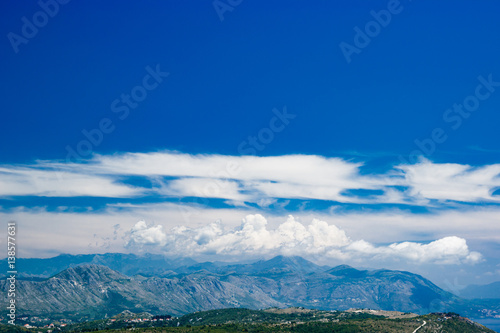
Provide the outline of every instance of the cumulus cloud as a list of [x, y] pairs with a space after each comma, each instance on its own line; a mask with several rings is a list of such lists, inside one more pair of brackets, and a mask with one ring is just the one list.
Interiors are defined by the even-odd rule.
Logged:
[[454, 236], [448, 236], [426, 244], [414, 242], [408, 242], [394, 243], [384, 247], [376, 247], [369, 243], [362, 240], [354, 242], [348, 246], [348, 250], [362, 254], [372, 256], [376, 258], [385, 258], [389, 257], [406, 259], [407, 260], [422, 263], [426, 263], [430, 262], [440, 264], [476, 263], [482, 261], [482, 256], [479, 252], [470, 251], [468, 247], [465, 239]]
[[[131, 248], [125, 249], [123, 239], [139, 220], [154, 221], [163, 226], [162, 231], [167, 235], [172, 233], [171, 229], [181, 224], [192, 227], [207, 226], [207, 221], [216, 221], [220, 218], [219, 228], [224, 232], [241, 227], [241, 217], [249, 214], [248, 208], [212, 208], [192, 206], [186, 212], [184, 204], [163, 202], [157, 203], [126, 205], [114, 205], [102, 210], [85, 213], [68, 210], [48, 210], [44, 207], [7, 209], [0, 210], [0, 219], [6, 221], [14, 220], [23, 222], [23, 247], [19, 249], [21, 257], [48, 257], [63, 253], [100, 253], [104, 250], [98, 248], [88, 249], [87, 245], [95, 232], [101, 237], [110, 237], [111, 247], [109, 251], [116, 252], [135, 251]], [[475, 251], [480, 251], [489, 262], [496, 262], [499, 257], [498, 248], [493, 245], [500, 243], [500, 209], [493, 206], [481, 208], [470, 208], [466, 210], [449, 210], [428, 214], [413, 214], [405, 210], [349, 211], [338, 215], [319, 211], [314, 212], [304, 211], [294, 213], [295, 221], [299, 223], [287, 228], [287, 223], [280, 229], [284, 236], [290, 234], [295, 236], [288, 236], [292, 241], [285, 242], [282, 250], [284, 254], [288, 247], [293, 255], [297, 245], [304, 240], [303, 227], [307, 230], [308, 225], [315, 218], [336, 226], [354, 241], [363, 239], [372, 244], [400, 243], [409, 240], [423, 244], [452, 235], [466, 239], [470, 249], [473, 245]], [[273, 215], [266, 216], [268, 223], [265, 227], [269, 230], [276, 230], [288, 219]], [[215, 231], [205, 230], [209, 235], [198, 238], [200, 243], [207, 243]], [[144, 250], [151, 252], [160, 252], [160, 246], [151, 245]], [[323, 255], [319, 254], [310, 258], [318, 263]], [[378, 267], [400, 267], [381, 262]], [[356, 264], [375, 267], [369, 262], [360, 261]], [[51, 243], [43, 242], [48, 237], [57, 240]], [[200, 257], [201, 261], [212, 259]], [[335, 257], [333, 253], [328, 258]], [[335, 261], [331, 260], [325, 264]]]
[[394, 243], [387, 246], [377, 246], [363, 240], [353, 240], [341, 229], [336, 226], [314, 218], [309, 225], [305, 225], [290, 215], [285, 222], [281, 223], [275, 228], [269, 228], [267, 219], [259, 214], [246, 216], [238, 227], [226, 229], [221, 222], [217, 221], [201, 227], [191, 228], [182, 226], [174, 228], [167, 233], [163, 232], [161, 226], [152, 226], [148, 227], [144, 221], [139, 221], [131, 230], [128, 246], [156, 245], [166, 254], [187, 256], [212, 255], [234, 257], [242, 256], [251, 257], [279, 254], [305, 256], [318, 256], [343, 260], [356, 259], [402, 260], [418, 263], [452, 264], [469, 263], [478, 263], [483, 259], [480, 253], [469, 250], [465, 239], [455, 236], [445, 237], [428, 243], [408, 242]]
[[163, 228], [161, 225], [153, 226], [148, 226], [145, 221], [138, 221], [134, 226], [129, 233], [129, 239], [127, 242], [126, 246], [140, 246], [140, 247], [149, 245], [164, 246], [167, 238], [166, 234], [163, 232]]

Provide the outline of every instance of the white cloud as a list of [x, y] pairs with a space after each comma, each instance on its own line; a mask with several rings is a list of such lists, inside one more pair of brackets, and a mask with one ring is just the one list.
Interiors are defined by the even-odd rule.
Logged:
[[498, 164], [475, 168], [467, 165], [453, 164], [448, 163], [442, 164], [433, 163], [424, 159], [421, 163], [413, 165], [398, 166], [404, 173], [407, 186], [410, 186], [410, 193], [412, 197], [417, 198], [444, 200], [452, 200], [464, 202], [500, 201], [500, 197], [492, 197], [492, 190], [500, 185], [500, 165]]
[[215, 178], [179, 178], [163, 184], [163, 190], [159, 192], [166, 195], [185, 197], [188, 196], [204, 198], [228, 198], [232, 200], [239, 201], [251, 200], [251, 197], [240, 193], [239, 183], [229, 180], [223, 180]]
[[427, 244], [412, 242], [393, 243], [385, 247], [376, 247], [369, 243], [362, 240], [354, 242], [347, 248], [352, 251], [361, 253], [365, 255], [386, 258], [400, 258], [415, 262], [422, 263], [450, 264], [469, 263], [477, 263], [482, 260], [482, 256], [479, 252], [470, 251], [468, 247], [465, 239], [454, 236], [449, 236], [434, 241]]
[[144, 221], [138, 222], [132, 229], [129, 244], [134, 246], [151, 245], [156, 245], [169, 255], [180, 255], [189, 256], [212, 255], [234, 257], [242, 256], [251, 257], [280, 254], [306, 256], [320, 256], [344, 260], [351, 259], [404, 260], [417, 263], [454, 264], [467, 263], [478, 263], [483, 259], [480, 253], [469, 250], [466, 240], [455, 236], [445, 237], [428, 243], [408, 242], [393, 243], [387, 246], [376, 246], [364, 240], [351, 240], [344, 231], [336, 226], [314, 218], [307, 226], [295, 220], [294, 216], [289, 216], [287, 220], [274, 229], [268, 228], [268, 221], [260, 214], [246, 216], [238, 227], [226, 229], [219, 221], [197, 228], [175, 227], [168, 234], [162, 231], [161, 226], [147, 227]]
[[[486, 202], [500, 203], [500, 196], [492, 196], [493, 191], [500, 186], [500, 164], [479, 167], [457, 164], [439, 164], [424, 160], [417, 164], [395, 166], [386, 172], [377, 174], [361, 172], [362, 164], [341, 159], [310, 155], [290, 155], [266, 157], [248, 156], [194, 155], [170, 152], [130, 153], [105, 156], [97, 155], [86, 163], [60, 163], [53, 161], [43, 161], [29, 166], [0, 166], [0, 196], [19, 196], [23, 195], [68, 197], [73, 196], [92, 196], [124, 198], [151, 195], [178, 197], [220, 198], [236, 205], [246, 202], [264, 204], [276, 199], [316, 199], [359, 204], [390, 204], [431, 205], [439, 205], [434, 201], [445, 202], [449, 201], [473, 203]], [[148, 179], [154, 184], [153, 188], [128, 185], [122, 181], [133, 176]], [[369, 195], [354, 195], [355, 190], [377, 190]]]
[[50, 197], [65, 197], [84, 196], [107, 197], [133, 197], [141, 194], [143, 190], [117, 183], [110, 177], [99, 175], [91, 175], [75, 172], [49, 170], [33, 167], [4, 167], [0, 169], [0, 196], [26, 196], [30, 195]]
[[[415, 214], [400, 210], [371, 212], [353, 211], [340, 214], [329, 214], [325, 212], [296, 212], [293, 219], [280, 216], [267, 215], [265, 229], [280, 242], [272, 241], [273, 247], [267, 250], [253, 245], [251, 241], [247, 241], [248, 251], [239, 251], [235, 239], [241, 239], [241, 218], [256, 210], [237, 208], [220, 209], [199, 207], [191, 207], [186, 211], [184, 206], [172, 203], [159, 203], [122, 206], [111, 206], [104, 210], [86, 213], [63, 211], [47, 211], [42, 208], [33, 209], [19, 208], [8, 212], [0, 211], [0, 221], [17, 221], [19, 232], [19, 257], [51, 257], [63, 253], [81, 254], [86, 253], [129, 252], [145, 251], [155, 253], [190, 255], [199, 260], [242, 260], [270, 257], [280, 253], [287, 255], [298, 255], [319, 263], [328, 265], [347, 264], [359, 267], [384, 268], [406, 270], [433, 277], [436, 281], [442, 280], [443, 269], [437, 269], [436, 264], [444, 259], [426, 257], [429, 263], [407, 259], [402, 252], [395, 256], [390, 254], [395, 251], [388, 249], [388, 243], [399, 244], [409, 240], [415, 244], [428, 245], [429, 241], [438, 240], [454, 235], [466, 240], [471, 253], [458, 256], [461, 262], [478, 262], [473, 251], [481, 251], [486, 261], [468, 270], [471, 275], [484, 265], [496, 265], [499, 257], [498, 247], [484, 245], [500, 243], [500, 209], [492, 207], [462, 211], [444, 211], [433, 214]], [[124, 246], [130, 239], [130, 232], [139, 220], [153, 221], [162, 226], [161, 232], [166, 235], [165, 246], [160, 240], [143, 246], [139, 244]], [[330, 226], [336, 226], [341, 233], [331, 233], [333, 240], [326, 244], [339, 246], [327, 246], [318, 251], [311, 245], [312, 238], [309, 227], [314, 219], [325, 222]], [[363, 245], [374, 247], [373, 251], [348, 248]], [[454, 272], [460, 265], [447, 265], [446, 272]], [[455, 258], [448, 254], [442, 258]], [[386, 249], [381, 255], [379, 249]]]
[[166, 234], [162, 231], [163, 227], [161, 225], [153, 226], [148, 226], [145, 221], [138, 221], [130, 231], [129, 239], [126, 246], [133, 246], [137, 245], [141, 246], [146, 245], [164, 245], [167, 238]]

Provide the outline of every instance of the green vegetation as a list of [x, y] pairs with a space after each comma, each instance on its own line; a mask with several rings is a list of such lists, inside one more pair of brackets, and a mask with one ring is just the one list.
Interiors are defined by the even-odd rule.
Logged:
[[426, 330], [421, 332], [461, 332], [465, 333], [472, 332], [494, 332], [486, 329], [483, 326], [468, 319], [469, 318], [464, 318], [455, 313], [447, 313], [445, 314], [432, 314], [421, 316], [422, 319], [427, 321]]
[[[262, 332], [313, 333], [334, 332], [342, 333], [385, 332], [389, 333], [412, 332], [425, 322], [425, 326], [421, 327], [418, 333], [432, 332], [465, 333], [494, 332], [474, 322], [455, 313], [436, 313], [410, 318], [390, 319], [386, 317], [358, 311], [354, 312], [326, 311], [312, 310], [301, 308], [254, 310], [239, 308], [235, 309], [223, 309], [192, 313], [178, 318], [167, 316], [147, 316], [148, 314], [136, 314], [125, 312], [113, 318], [57, 327], [52, 332], [84, 332], [123, 333], [132, 331], [136, 333], [179, 333], [192, 332], [211, 333]], [[13, 330], [14, 327], [4, 325], [0, 327], [0, 332], [47, 332], [48, 328], [38, 328]]]
[[26, 333], [27, 331], [27, 330], [21, 327], [17, 326], [2, 324], [0, 324], [0, 333]]

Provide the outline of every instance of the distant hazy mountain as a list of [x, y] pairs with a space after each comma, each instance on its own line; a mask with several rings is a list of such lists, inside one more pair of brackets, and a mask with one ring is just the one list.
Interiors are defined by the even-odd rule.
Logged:
[[[134, 275], [138, 274], [151, 275], [159, 275], [182, 266], [190, 266], [196, 264], [195, 260], [188, 258], [167, 258], [161, 255], [147, 254], [140, 256], [133, 254], [108, 253], [104, 254], [73, 255], [63, 254], [56, 257], [44, 259], [32, 258], [27, 259], [18, 257], [17, 262], [18, 277], [21, 278], [41, 279], [50, 277], [66, 269], [84, 264], [94, 264], [106, 266], [125, 275]], [[6, 266], [6, 259], [3, 259], [1, 265]]]
[[[300, 257], [279, 257], [250, 264], [236, 264], [208, 263], [178, 266], [174, 263], [167, 263], [163, 267], [158, 258], [150, 261], [157, 264], [148, 268], [142, 257], [137, 259], [145, 266], [144, 270], [161, 272], [161, 276], [125, 275], [103, 265], [89, 264], [69, 268], [54, 276], [43, 281], [17, 281], [17, 295], [18, 315], [25, 314], [56, 317], [60, 316], [81, 320], [115, 315], [124, 310], [162, 314], [180, 315], [196, 311], [234, 307], [244, 307], [254, 309], [296, 306], [329, 310], [335, 309], [364, 308], [391, 310], [420, 313], [453, 311], [478, 318], [478, 306], [441, 289], [428, 280], [418, 275], [407, 272], [385, 270], [363, 271], [345, 265], [336, 267], [319, 266]], [[141, 272], [140, 265], [133, 262], [133, 257], [125, 257], [125, 262], [111, 262], [112, 255], [92, 258], [127, 272]], [[0, 287], [5, 289], [6, 280], [0, 280]], [[74, 258], [65, 262], [75, 262]], [[6, 301], [4, 297], [2, 308]]]
[[500, 281], [498, 281], [493, 283], [485, 285], [469, 285], [464, 289], [460, 291], [460, 296], [471, 299], [500, 299]]

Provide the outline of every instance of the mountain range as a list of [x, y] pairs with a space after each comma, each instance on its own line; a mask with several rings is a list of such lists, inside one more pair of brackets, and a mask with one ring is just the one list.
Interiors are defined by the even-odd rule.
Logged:
[[[365, 308], [412, 312], [419, 314], [451, 311], [477, 318], [487, 313], [492, 316], [500, 314], [498, 303], [484, 304], [464, 299], [443, 290], [421, 276], [409, 272], [388, 270], [361, 270], [345, 265], [335, 267], [319, 266], [300, 257], [288, 257], [280, 256], [267, 260], [241, 264], [211, 263], [197, 263], [191, 259], [170, 259], [157, 255], [140, 256], [119, 254], [76, 256], [65, 255], [48, 259], [29, 259], [19, 260], [19, 271], [23, 273], [23, 280], [17, 280], [17, 298], [18, 316], [22, 315], [70, 319], [78, 321], [109, 317], [126, 310], [156, 314], [181, 315], [197, 311], [226, 308], [242, 308], [259, 309], [273, 307], [281, 308], [295, 306], [327, 310], [346, 310], [350, 308]], [[3, 279], [0, 285], [5, 290], [7, 281]], [[7, 301], [4, 297], [2, 307]]]
[[465, 298], [474, 299], [500, 299], [500, 280], [486, 285], [470, 285], [460, 291], [460, 296]]

